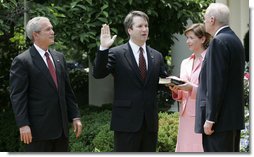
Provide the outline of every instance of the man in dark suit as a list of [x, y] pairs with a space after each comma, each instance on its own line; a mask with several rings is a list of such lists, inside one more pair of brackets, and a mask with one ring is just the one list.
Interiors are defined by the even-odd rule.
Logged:
[[245, 64], [244, 49], [240, 40], [228, 25], [229, 23], [229, 15], [230, 11], [226, 5], [219, 3], [212, 3], [207, 9], [204, 18], [205, 27], [207, 32], [211, 34], [214, 38], [211, 42], [207, 51], [200, 74], [196, 105], [196, 115], [195, 132], [203, 134], [203, 143], [204, 151], [209, 152], [239, 152], [240, 134], [240, 130], [244, 128], [244, 111], [243, 86], [244, 68]]
[[77, 137], [80, 135], [82, 126], [80, 119], [80, 115], [78, 106], [76, 102], [74, 94], [71, 87], [65, 60], [63, 54], [49, 49], [47, 48], [54, 43], [54, 33], [53, 28], [48, 18], [44, 17], [35, 17], [29, 21], [26, 27], [27, 36], [33, 41], [33, 45], [27, 50], [16, 57], [13, 61], [10, 71], [10, 97], [18, 128], [19, 127], [21, 140], [26, 144], [26, 151], [45, 152], [55, 151], [58, 152], [63, 152], [68, 151], [68, 131], [69, 129], [68, 122], [72, 122]]
[[157, 136], [158, 128], [158, 117], [156, 99], [157, 90], [159, 79], [159, 77], [167, 77], [167, 73], [164, 66], [163, 56], [156, 50], [146, 45], [146, 41], [148, 38], [149, 29], [148, 28], [148, 16], [144, 13], [140, 11], [131, 11], [126, 17], [124, 21], [125, 29], [130, 38], [128, 43], [109, 49], [116, 37], [111, 38], [109, 25], [104, 24], [101, 29], [100, 47], [96, 57], [93, 72], [93, 76], [96, 78], [103, 78], [110, 74], [112, 74], [114, 78], [114, 100], [112, 108], [111, 129], [114, 130], [114, 150], [118, 152], [141, 152], [139, 151], [147, 152], [156, 151]]

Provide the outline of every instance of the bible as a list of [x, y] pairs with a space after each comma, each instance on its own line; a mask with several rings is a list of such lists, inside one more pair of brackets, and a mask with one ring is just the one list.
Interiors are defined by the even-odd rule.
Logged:
[[159, 84], [169, 84], [176, 85], [180, 85], [185, 83], [185, 81], [184, 81], [179, 78], [175, 76], [170, 76], [166, 78], [160, 78], [159, 80]]

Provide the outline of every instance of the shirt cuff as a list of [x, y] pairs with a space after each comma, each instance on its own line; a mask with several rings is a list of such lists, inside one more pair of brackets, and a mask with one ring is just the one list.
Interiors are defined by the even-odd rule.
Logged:
[[206, 121], [206, 122], [214, 124], [215, 122], [207, 120]]
[[100, 51], [105, 51], [103, 50], [109, 49], [101, 46], [99, 48]]
[[78, 120], [80, 120], [80, 118], [73, 118], [73, 121]]

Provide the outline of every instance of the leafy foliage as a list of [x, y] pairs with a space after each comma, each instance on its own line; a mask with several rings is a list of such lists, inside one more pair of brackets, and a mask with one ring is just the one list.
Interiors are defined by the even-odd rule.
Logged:
[[12, 111], [9, 110], [1, 112], [0, 117], [1, 121], [0, 122], [0, 133], [1, 137], [0, 144], [0, 152], [18, 152], [20, 149], [20, 145], [21, 147], [19, 140], [19, 133], [15, 123], [14, 117]]
[[79, 105], [81, 106], [84, 105], [89, 104], [88, 97], [88, 82], [89, 84], [88, 77], [88, 72], [87, 72], [82, 68], [78, 69], [73, 69], [69, 71], [70, 82], [72, 87], [73, 91], [74, 92]]
[[177, 139], [178, 127], [178, 112], [172, 113], [174, 114], [169, 114], [166, 112], [160, 112], [159, 115], [159, 127], [158, 138], [158, 142], [157, 151], [160, 152], [175, 152], [175, 148]]
[[111, 112], [108, 110], [104, 108], [89, 107], [84, 109], [81, 114], [82, 116], [81, 120], [84, 126], [81, 137], [77, 139], [76, 140], [75, 135], [72, 129], [70, 129], [70, 151], [73, 152], [93, 152], [95, 149], [94, 142], [93, 144], [93, 139], [97, 136], [101, 129], [101, 127], [109, 123], [110, 119]]
[[22, 3], [21, 2], [17, 2], [14, 0], [10, 0], [12, 1], [4, 2], [6, 3], [0, 2], [0, 11], [1, 9], [0, 16], [0, 68], [1, 66], [0, 73], [0, 97], [1, 95], [0, 104], [0, 109], [4, 108], [9, 105], [9, 93], [8, 89], [9, 85], [8, 79], [9, 81], [9, 72], [10, 64], [14, 56], [16, 56], [19, 52], [19, 50], [23, 48], [24, 44], [24, 40], [22, 32], [22, 16], [24, 12], [24, 8]]
[[[123, 27], [123, 20], [130, 10], [141, 10], [147, 13], [150, 18], [150, 39], [148, 40], [148, 44], [162, 52], [166, 56], [170, 56], [170, 49], [173, 43], [174, 35], [176, 33], [182, 33], [185, 28], [188, 18], [194, 22], [200, 22], [202, 10], [213, 0], [204, 1], [206, 0], [138, 0], [134, 1], [132, 0], [124, 1], [110, 0], [106, 1], [100, 0], [72, 0], [66, 1], [56, 0], [52, 1], [52, 0], [37, 1], [27, 0], [27, 5], [25, 8], [22, 0], [11, 0], [9, 1], [0, 1], [0, 52], [0, 63], [1, 67], [0, 74], [0, 94], [3, 99], [0, 100], [1, 105], [4, 104], [5, 106], [9, 104], [8, 91], [9, 70], [12, 59], [29, 46], [31, 42], [25, 40], [23, 25], [24, 21], [24, 18], [29, 19], [35, 16], [48, 16], [53, 25], [56, 37], [56, 44], [52, 47], [64, 53], [68, 61], [69, 60], [74, 60], [80, 62], [87, 68], [89, 56], [93, 61], [99, 42], [99, 33], [102, 24], [106, 23], [110, 24], [112, 33], [118, 35], [115, 45], [118, 45], [128, 40]], [[22, 15], [26, 12], [26, 16]]]
[[244, 116], [245, 114], [245, 129], [243, 130], [241, 130], [240, 149], [240, 152], [249, 152], [250, 146], [250, 114], [249, 94], [250, 86], [249, 88], [250, 82], [249, 66], [249, 62], [245, 62], [245, 67], [244, 84], [244, 101], [245, 105], [244, 107], [245, 111]]
[[212, 0], [204, 1], [206, 0], [156, 0], [158, 1], [150, 0], [122, 1], [110, 0], [106, 1], [100, 0], [69, 0], [71, 1], [65, 2], [61, 5], [48, 4], [48, 7], [39, 7], [32, 4], [29, 13], [30, 16], [34, 16], [40, 14], [49, 17], [54, 24], [55, 28], [54, 29], [56, 33], [56, 47], [60, 48], [67, 53], [67, 56], [72, 57], [72, 59], [85, 61], [89, 55], [92, 59], [94, 57], [99, 41], [99, 33], [102, 24], [106, 23], [110, 24], [112, 33], [118, 35], [117, 40], [114, 44], [118, 45], [128, 40], [127, 36], [124, 30], [123, 21], [126, 15], [132, 10], [141, 10], [147, 13], [150, 18], [149, 25], [150, 23], [150, 37], [148, 44], [162, 52], [165, 56], [169, 55], [170, 49], [173, 43], [174, 35], [176, 33], [181, 33], [184, 31], [188, 18], [194, 22], [202, 22], [202, 12]]
[[110, 128], [109, 124], [109, 123], [102, 126], [101, 127], [100, 131], [95, 137], [92, 142], [95, 147], [94, 150], [94, 152], [112, 152], [113, 150], [113, 146], [114, 148], [113, 143], [114, 145], [113, 136], [113, 131], [110, 130]]
[[[96, 111], [86, 110], [82, 119], [83, 124], [85, 124], [85, 127], [83, 131], [80, 139], [76, 140], [73, 133], [71, 131], [71, 136], [70, 140], [74, 142], [70, 142], [71, 148], [70, 152], [113, 152], [113, 131], [110, 130], [110, 119], [111, 111], [107, 109], [106, 110]], [[159, 126], [158, 139], [157, 152], [174, 152], [176, 143], [178, 124], [178, 113], [174, 113], [160, 112], [159, 115]], [[86, 117], [86, 119], [83, 118]]]
[[159, 88], [157, 92], [156, 99], [157, 97], [157, 102], [159, 109], [159, 111], [166, 111], [170, 110], [171, 106], [174, 102], [175, 100], [172, 99], [172, 94], [169, 88], [170, 87], [168, 87], [164, 85], [159, 85]]

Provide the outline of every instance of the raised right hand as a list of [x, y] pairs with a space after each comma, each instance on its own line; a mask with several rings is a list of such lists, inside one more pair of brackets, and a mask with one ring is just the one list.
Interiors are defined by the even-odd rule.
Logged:
[[104, 48], [108, 48], [112, 45], [115, 40], [117, 36], [118, 35], [114, 35], [111, 39], [110, 29], [109, 25], [105, 24], [103, 24], [101, 29], [100, 42], [101, 46]]
[[20, 137], [21, 141], [25, 143], [26, 144], [28, 144], [32, 142], [32, 135], [30, 127], [27, 125], [19, 128], [20, 132]]

